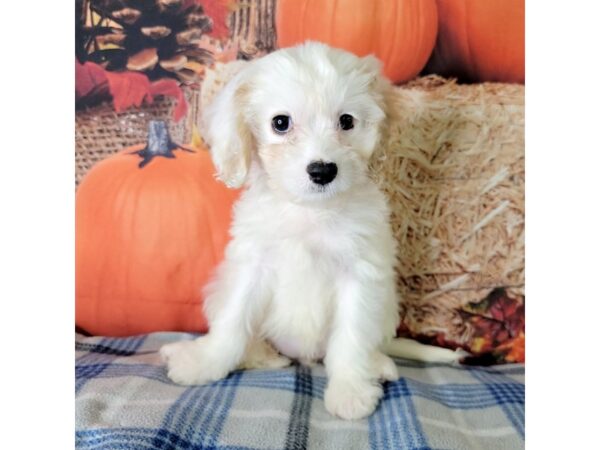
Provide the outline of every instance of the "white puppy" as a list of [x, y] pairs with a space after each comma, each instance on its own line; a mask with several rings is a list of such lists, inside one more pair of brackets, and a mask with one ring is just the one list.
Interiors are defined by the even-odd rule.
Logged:
[[[307, 364], [323, 359], [329, 379], [324, 400], [328, 412], [346, 419], [362, 418], [372, 413], [382, 395], [381, 380], [395, 380], [398, 376], [395, 364], [381, 349], [394, 335], [398, 320], [398, 300], [394, 275], [395, 249], [385, 198], [368, 176], [368, 161], [377, 144], [386, 114], [386, 94], [390, 84], [381, 76], [379, 60], [370, 56], [364, 58], [314, 42], [279, 51], [247, 64], [219, 94], [204, 115], [204, 132], [220, 179], [232, 187], [246, 186], [235, 208], [231, 240], [213, 282], [206, 289], [205, 311], [210, 324], [210, 333], [198, 339], [167, 345], [160, 350], [168, 365], [168, 376], [177, 383], [188, 385], [208, 383], [220, 379], [238, 367], [252, 368], [288, 366], [291, 357]], [[403, 356], [427, 360], [456, 360], [458, 355], [450, 351], [423, 346], [413, 341], [395, 340], [386, 351]]]

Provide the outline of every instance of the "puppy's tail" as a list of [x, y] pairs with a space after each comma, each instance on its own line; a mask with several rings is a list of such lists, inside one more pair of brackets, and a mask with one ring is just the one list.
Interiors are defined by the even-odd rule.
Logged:
[[403, 338], [395, 338], [383, 345], [382, 351], [390, 356], [392, 356], [414, 360], [425, 362], [446, 363], [457, 363], [463, 358], [470, 355], [463, 350], [459, 349], [455, 351], [439, 347], [422, 344], [414, 340]]

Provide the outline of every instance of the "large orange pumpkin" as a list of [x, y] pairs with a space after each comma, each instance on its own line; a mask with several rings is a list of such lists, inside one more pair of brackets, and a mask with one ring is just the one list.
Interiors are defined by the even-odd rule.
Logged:
[[426, 67], [426, 72], [449, 76], [455, 76], [471, 81], [495, 81], [524, 83], [525, 77], [525, 46], [524, 42], [525, 28], [524, 24], [525, 0], [437, 0], [439, 23], [437, 42], [431, 58]]
[[276, 23], [278, 44], [280, 48], [294, 45], [307, 40], [316, 40], [354, 53], [361, 56], [373, 53], [383, 62], [385, 75], [394, 82], [402, 82], [414, 78], [424, 67], [435, 44], [437, 29], [437, 8], [434, 0], [325, 0], [321, 1], [299, 0], [278, 0], [276, 8]]
[[200, 147], [190, 151], [179, 147], [171, 142], [164, 122], [152, 122], [150, 127], [148, 144], [129, 148], [97, 164], [82, 181], [76, 195], [76, 324], [88, 332], [98, 335], [122, 336], [163, 330], [206, 331], [207, 324], [203, 316], [201, 289], [222, 257], [228, 240], [232, 206], [239, 192], [230, 190], [212, 176], [215, 171], [208, 152]]

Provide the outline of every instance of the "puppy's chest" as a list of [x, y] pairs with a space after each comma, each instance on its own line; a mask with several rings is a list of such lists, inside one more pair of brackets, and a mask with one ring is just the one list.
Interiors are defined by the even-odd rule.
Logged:
[[266, 315], [265, 328], [269, 337], [281, 352], [294, 358], [318, 359], [323, 357], [330, 332], [337, 300], [336, 293], [337, 273], [333, 262], [315, 257], [312, 250], [287, 245], [287, 258], [282, 258], [272, 280], [272, 298]]
[[316, 262], [323, 262], [338, 259], [345, 253], [352, 250], [354, 240], [352, 231], [344, 217], [339, 213], [317, 212], [319, 213], [296, 210], [283, 215], [279, 219], [278, 229], [273, 231], [273, 236], [279, 237], [279, 242], [274, 242], [283, 251], [278, 254], [283, 259], [288, 259], [290, 250], [299, 253], [299, 257], [309, 258]]
[[270, 253], [272, 260], [272, 297], [267, 316], [266, 327], [269, 331], [271, 339], [279, 350], [291, 357], [312, 359], [323, 357], [336, 305], [336, 286], [340, 275], [344, 270], [343, 254], [346, 244], [343, 238], [332, 231], [329, 224], [306, 220], [301, 223], [295, 223], [295, 228], [290, 228], [286, 234], [272, 244]]

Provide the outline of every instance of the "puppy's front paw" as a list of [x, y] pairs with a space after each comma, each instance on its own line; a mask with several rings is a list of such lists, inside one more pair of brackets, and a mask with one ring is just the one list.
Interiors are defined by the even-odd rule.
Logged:
[[393, 360], [389, 356], [384, 354], [380, 352], [376, 352], [373, 358], [374, 360], [374, 366], [375, 372], [374, 374], [378, 379], [386, 381], [394, 381], [398, 380], [399, 376], [397, 367]]
[[330, 414], [348, 420], [360, 419], [368, 416], [373, 413], [383, 393], [381, 385], [365, 380], [358, 381], [356, 380], [349, 381], [332, 379], [329, 383], [324, 395], [325, 407]]
[[167, 365], [168, 377], [177, 384], [186, 385], [199, 385], [209, 383], [224, 378], [230, 370], [208, 353], [206, 343], [201, 339], [193, 341], [183, 341], [170, 344], [163, 346], [160, 350], [160, 355]]

